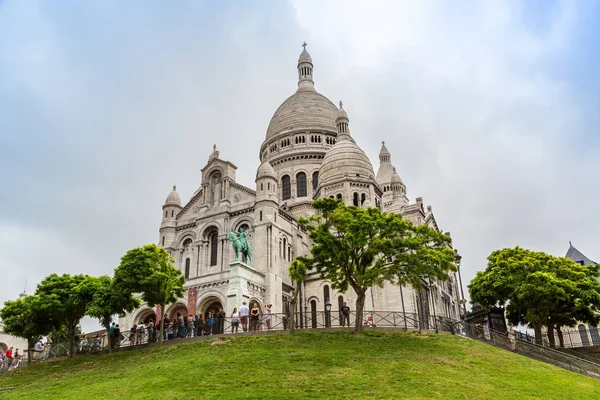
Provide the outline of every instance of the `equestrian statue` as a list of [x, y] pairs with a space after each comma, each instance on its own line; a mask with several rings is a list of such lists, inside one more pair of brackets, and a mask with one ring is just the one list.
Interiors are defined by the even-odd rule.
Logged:
[[251, 266], [252, 264], [252, 252], [247, 240], [246, 232], [242, 228], [237, 232], [232, 231], [227, 233], [227, 240], [231, 242], [235, 255], [234, 261], [240, 261], [240, 256], [242, 257], [241, 261]]

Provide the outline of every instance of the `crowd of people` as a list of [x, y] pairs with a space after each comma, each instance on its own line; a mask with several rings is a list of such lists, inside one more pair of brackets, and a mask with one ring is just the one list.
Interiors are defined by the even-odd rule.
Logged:
[[[229, 320], [231, 333], [238, 333], [240, 324], [243, 332], [256, 332], [262, 329], [261, 324], [261, 314], [257, 303], [252, 304], [250, 309], [245, 301], [239, 310], [235, 307], [229, 316], [222, 308], [215, 310], [209, 310], [206, 315], [198, 314], [183, 315], [180, 311], [172, 318], [165, 316], [163, 336], [164, 340], [172, 340], [179, 338], [202, 336], [225, 333], [226, 320]], [[156, 322], [152, 319], [144, 323], [134, 324], [129, 331], [122, 332], [119, 325], [114, 322], [110, 325], [108, 334], [110, 335], [112, 348], [118, 348], [124, 345], [137, 345], [149, 342], [155, 342], [159, 339], [160, 321]], [[105, 334], [86, 335], [80, 332], [75, 339], [78, 352], [96, 352], [102, 350], [107, 343], [104, 344]], [[267, 330], [271, 330], [272, 314], [271, 309], [272, 305], [266, 304], [263, 322]]]
[[0, 351], [0, 373], [10, 370], [16, 369], [22, 365], [23, 355], [19, 353], [19, 349], [17, 348], [11, 347], [5, 351], [7, 352]]

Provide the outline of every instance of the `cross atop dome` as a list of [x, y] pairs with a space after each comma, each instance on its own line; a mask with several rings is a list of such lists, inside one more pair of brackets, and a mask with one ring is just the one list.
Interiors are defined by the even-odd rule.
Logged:
[[303, 42], [302, 46], [305, 52], [307, 44], [306, 42], [305, 42]]

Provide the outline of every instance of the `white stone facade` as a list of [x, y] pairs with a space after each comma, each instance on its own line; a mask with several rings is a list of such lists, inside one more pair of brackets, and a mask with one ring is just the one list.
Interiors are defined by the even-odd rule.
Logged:
[[[162, 221], [159, 231], [159, 244], [169, 252], [186, 278], [184, 298], [167, 310], [169, 316], [180, 310], [190, 314], [206, 313], [209, 308], [223, 307], [229, 315], [234, 307], [240, 308], [242, 302], [258, 302], [262, 311], [266, 304], [272, 304], [274, 313], [288, 312], [291, 287], [287, 272], [290, 262], [295, 256], [307, 254], [311, 244], [306, 234], [299, 229], [297, 219], [311, 214], [310, 204], [315, 199], [325, 197], [343, 198], [348, 205], [377, 206], [387, 211], [400, 213], [415, 224], [427, 224], [438, 229], [431, 207], [425, 208], [421, 197], [410, 205], [405, 186], [392, 164], [390, 151], [382, 145], [379, 172], [375, 174], [371, 162], [350, 134], [349, 119], [341, 104], [339, 108], [314, 89], [312, 58], [304, 49], [298, 61], [298, 89], [276, 111], [267, 129], [267, 135], [259, 151], [261, 164], [257, 171], [254, 189], [236, 183], [236, 165], [222, 159], [215, 146], [202, 173], [201, 186], [183, 207], [175, 186], [162, 208]], [[459, 290], [456, 276], [452, 274], [448, 282], [434, 282], [420, 293], [409, 287], [402, 288], [388, 284], [383, 288], [374, 288], [367, 293], [366, 310], [400, 311], [433, 315], [455, 319], [459, 318]], [[300, 295], [299, 312], [323, 311], [327, 296], [334, 312], [344, 300], [352, 308], [356, 297], [351, 290], [344, 294], [333, 291], [328, 283], [313, 274], [307, 278]], [[226, 239], [226, 233], [245, 229], [253, 253], [252, 268], [246, 268], [235, 262], [231, 244]], [[120, 321], [122, 330], [147, 319], [154, 311], [143, 307]]]

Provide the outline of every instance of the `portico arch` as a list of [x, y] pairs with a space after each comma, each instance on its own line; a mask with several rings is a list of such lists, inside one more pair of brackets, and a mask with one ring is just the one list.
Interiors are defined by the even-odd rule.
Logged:
[[134, 324], [138, 325], [144, 323], [142, 324], [147, 324], [151, 318], [156, 324], [157, 320], [156, 314], [154, 310], [148, 307], [144, 308], [140, 309], [134, 318]]
[[169, 317], [172, 323], [177, 316], [177, 313], [179, 313], [183, 316], [188, 315], [188, 313], [187, 306], [184, 304], [179, 302], [170, 306], [165, 314], [165, 315]]
[[224, 297], [220, 292], [213, 290], [203, 293], [203, 294], [197, 304], [198, 313], [202, 315], [206, 318], [209, 311], [217, 312], [219, 308], [223, 308], [227, 312], [225, 309], [226, 301]]

